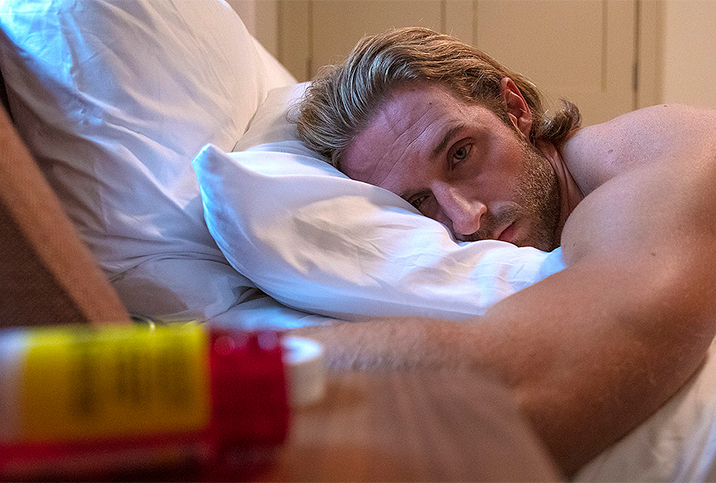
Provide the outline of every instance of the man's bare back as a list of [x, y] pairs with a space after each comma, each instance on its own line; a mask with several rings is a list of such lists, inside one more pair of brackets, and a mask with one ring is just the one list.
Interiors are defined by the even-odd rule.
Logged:
[[582, 128], [566, 142], [561, 151], [567, 167], [584, 194], [587, 195], [613, 177], [638, 167], [649, 166], [660, 160], [671, 160], [679, 164], [687, 164], [689, 159], [694, 160], [711, 154], [716, 144], [716, 110], [698, 108], [680, 105], [658, 105], [629, 113], [602, 124]]

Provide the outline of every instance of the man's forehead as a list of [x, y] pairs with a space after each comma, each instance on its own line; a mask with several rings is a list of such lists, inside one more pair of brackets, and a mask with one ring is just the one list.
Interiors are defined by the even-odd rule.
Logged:
[[390, 175], [396, 167], [398, 159], [394, 158], [408, 149], [423, 149], [432, 151], [434, 146], [424, 145], [414, 146], [417, 137], [424, 133], [433, 134], [426, 139], [440, 138], [439, 131], [448, 130], [451, 123], [460, 123], [463, 115], [460, 103], [468, 104], [458, 98], [448, 89], [435, 83], [415, 82], [394, 89], [378, 107], [364, 129], [358, 133], [345, 151], [341, 163], [341, 168], [349, 177], [380, 186]]
[[386, 142], [389, 134], [384, 130], [393, 131], [386, 127], [383, 131], [377, 126], [385, 126], [386, 117], [380, 116], [375, 118], [367, 127], [355, 136], [342, 156], [340, 167], [344, 173], [353, 179], [380, 186], [382, 181], [390, 174], [390, 168], [394, 167], [394, 163], [385, 162], [389, 154], [389, 148]]
[[[448, 134], [457, 130], [475, 113], [475, 109], [488, 109], [475, 102], [468, 102], [449, 88], [435, 82], [420, 81], [407, 83], [392, 90], [378, 106], [365, 127], [351, 141], [341, 157], [340, 167], [349, 177], [397, 192], [403, 191], [401, 170], [417, 168], [415, 158], [429, 158], [442, 144], [444, 148]], [[405, 158], [406, 154], [414, 161], [408, 167]]]

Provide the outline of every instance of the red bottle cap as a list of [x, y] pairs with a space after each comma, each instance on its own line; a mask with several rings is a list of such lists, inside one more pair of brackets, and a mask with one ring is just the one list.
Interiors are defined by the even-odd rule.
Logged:
[[211, 431], [220, 452], [238, 446], [256, 445], [262, 446], [279, 444], [285, 440], [288, 431], [289, 409], [285, 374], [279, 333], [274, 331], [247, 332], [236, 330], [212, 329], [210, 337], [211, 348], [210, 359], [211, 388], [212, 400]]

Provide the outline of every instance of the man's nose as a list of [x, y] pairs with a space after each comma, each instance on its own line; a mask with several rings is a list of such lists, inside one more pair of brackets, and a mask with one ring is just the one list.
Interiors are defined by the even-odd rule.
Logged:
[[436, 181], [432, 188], [433, 193], [440, 207], [443, 214], [448, 218], [453, 231], [457, 235], [471, 235], [479, 230], [483, 216], [487, 212], [487, 208], [485, 204], [477, 200], [467, 197], [457, 188], [441, 181]]

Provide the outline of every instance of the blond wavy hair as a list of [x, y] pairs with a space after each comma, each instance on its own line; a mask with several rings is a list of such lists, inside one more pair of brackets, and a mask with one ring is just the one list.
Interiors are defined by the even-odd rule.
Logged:
[[511, 71], [483, 52], [453, 37], [418, 27], [391, 29], [384, 33], [362, 39], [342, 64], [324, 67], [312, 81], [300, 106], [297, 127], [301, 139], [335, 166], [339, 167], [342, 154], [355, 136], [365, 129], [376, 111], [395, 88], [409, 82], [422, 81], [442, 83], [469, 102], [476, 102], [489, 108], [511, 126], [500, 92], [500, 82], [505, 77], [511, 78], [519, 88], [531, 111], [533, 122], [529, 138], [531, 142], [544, 141], [560, 146], [571, 132], [580, 126], [581, 117], [576, 105], [564, 100], [560, 109], [548, 117], [543, 106], [542, 95], [533, 83], [521, 75]]

